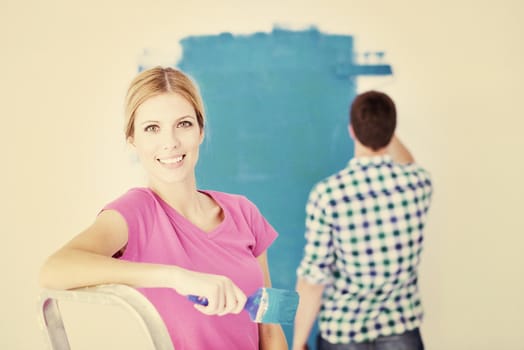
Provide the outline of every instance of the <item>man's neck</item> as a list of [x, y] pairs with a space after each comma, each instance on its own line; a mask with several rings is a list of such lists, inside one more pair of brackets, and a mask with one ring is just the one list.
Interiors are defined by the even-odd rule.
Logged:
[[373, 149], [366, 147], [359, 143], [355, 142], [354, 155], [355, 158], [365, 157], [369, 157], [382, 156], [387, 154], [387, 147], [385, 147], [375, 151]]

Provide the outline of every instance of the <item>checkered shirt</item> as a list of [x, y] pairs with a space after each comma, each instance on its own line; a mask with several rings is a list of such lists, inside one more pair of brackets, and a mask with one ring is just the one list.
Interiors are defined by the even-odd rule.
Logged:
[[321, 337], [332, 343], [348, 343], [368, 341], [384, 335], [400, 334], [419, 327], [423, 314], [417, 283], [417, 274], [423, 242], [423, 232], [431, 199], [432, 189], [430, 176], [425, 170], [415, 164], [402, 165], [393, 162], [389, 155], [382, 156], [353, 158], [346, 168], [320, 182], [312, 189], [306, 208], [306, 244], [303, 258], [297, 270], [297, 276], [310, 283], [326, 285], [318, 318]]

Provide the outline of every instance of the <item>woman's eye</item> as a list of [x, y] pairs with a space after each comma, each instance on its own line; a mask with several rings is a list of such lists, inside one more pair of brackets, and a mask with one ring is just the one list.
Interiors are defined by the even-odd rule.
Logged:
[[184, 120], [186, 121], [182, 121], [179, 123], [179, 127], [183, 127], [184, 128], [189, 127], [193, 125], [194, 124], [190, 121]]
[[159, 127], [156, 125], [150, 125], [146, 127], [145, 127], [144, 131], [149, 132], [157, 132], [159, 131]]

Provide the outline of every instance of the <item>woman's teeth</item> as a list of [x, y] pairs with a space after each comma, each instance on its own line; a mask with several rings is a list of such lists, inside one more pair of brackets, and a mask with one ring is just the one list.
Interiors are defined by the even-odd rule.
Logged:
[[179, 157], [163, 159], [158, 159], [159, 162], [165, 164], [172, 164], [180, 162], [183, 158], [185, 156], [177, 156]]

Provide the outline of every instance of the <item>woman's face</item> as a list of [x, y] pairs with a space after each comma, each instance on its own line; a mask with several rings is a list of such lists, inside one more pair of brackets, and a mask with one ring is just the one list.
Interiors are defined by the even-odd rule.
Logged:
[[139, 106], [135, 113], [134, 135], [127, 140], [135, 146], [139, 158], [149, 176], [151, 185], [179, 183], [179, 182], [194, 183], [194, 171], [199, 155], [199, 147], [203, 139], [203, 131], [200, 130], [194, 108], [187, 100], [177, 93], [166, 93], [149, 98]]

